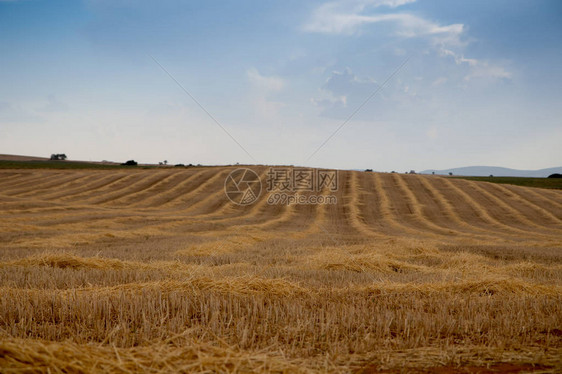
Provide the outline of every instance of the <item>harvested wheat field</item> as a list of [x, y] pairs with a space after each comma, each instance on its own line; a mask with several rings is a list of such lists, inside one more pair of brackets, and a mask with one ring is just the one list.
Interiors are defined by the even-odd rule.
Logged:
[[[225, 179], [234, 168], [174, 168], [94, 170], [0, 170], [0, 372], [95, 372], [361, 372], [480, 373], [558, 372], [562, 365], [562, 191], [531, 188], [428, 176], [340, 171], [337, 204], [269, 205], [264, 192], [256, 203], [241, 207], [230, 202], [224, 192]], [[264, 179], [267, 167], [252, 167]]]

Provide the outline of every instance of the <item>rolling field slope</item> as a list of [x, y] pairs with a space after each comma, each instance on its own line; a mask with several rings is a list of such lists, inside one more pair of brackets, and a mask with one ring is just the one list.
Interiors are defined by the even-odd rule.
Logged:
[[[337, 196], [337, 204], [269, 205], [266, 192], [253, 204], [241, 207], [230, 202], [224, 192], [225, 179], [234, 168], [76, 170], [0, 170], [0, 372], [35, 368], [37, 372], [166, 372], [170, 371], [209, 372], [384, 372], [454, 370], [461, 365], [469, 372], [556, 372], [562, 368], [562, 191], [481, 182], [443, 177], [339, 171], [339, 190], [320, 193]], [[264, 180], [269, 168], [251, 167]]]

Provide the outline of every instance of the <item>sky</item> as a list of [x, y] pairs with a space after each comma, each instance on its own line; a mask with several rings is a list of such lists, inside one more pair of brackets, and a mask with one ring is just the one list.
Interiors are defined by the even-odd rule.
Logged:
[[99, 160], [207, 164], [262, 164], [405, 171], [487, 165], [531, 170], [562, 165], [562, 1], [554, 0], [437, 1], [433, 0], [238, 1], [28, 0], [0, 0], [0, 153], [42, 156], [63, 152], [72, 160]]

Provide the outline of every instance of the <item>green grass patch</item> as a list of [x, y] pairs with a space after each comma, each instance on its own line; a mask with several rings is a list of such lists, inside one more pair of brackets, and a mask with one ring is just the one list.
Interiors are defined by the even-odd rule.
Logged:
[[539, 178], [517, 177], [474, 177], [454, 176], [453, 178], [465, 179], [469, 180], [491, 182], [491, 183], [508, 184], [531, 187], [545, 188], [552, 189], [562, 189], [562, 178]]

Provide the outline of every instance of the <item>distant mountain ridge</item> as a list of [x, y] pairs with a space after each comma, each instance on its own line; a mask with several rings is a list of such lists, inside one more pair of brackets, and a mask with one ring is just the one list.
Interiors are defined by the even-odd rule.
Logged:
[[448, 175], [449, 173], [453, 173], [453, 175], [468, 176], [487, 176], [491, 175], [495, 176], [518, 177], [529, 177], [544, 178], [555, 173], [562, 173], [562, 167], [557, 167], [534, 170], [522, 170], [490, 166], [470, 166], [468, 167], [463, 167], [440, 170], [430, 169], [419, 172], [422, 174], [430, 174], [433, 172], [436, 174]]

